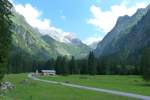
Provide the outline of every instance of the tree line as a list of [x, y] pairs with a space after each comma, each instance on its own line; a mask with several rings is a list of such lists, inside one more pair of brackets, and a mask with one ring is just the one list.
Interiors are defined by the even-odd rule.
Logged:
[[33, 59], [35, 58], [31, 56], [20, 50], [20, 52], [16, 53], [14, 57], [14, 54], [10, 60], [9, 60], [7, 69], [7, 73], [16, 73], [35, 72], [36, 70], [40, 70], [39, 71], [43, 69], [48, 70], [56, 70], [56, 73], [59, 75], [64, 75], [79, 74], [98, 75], [142, 75], [145, 80], [149, 80], [150, 78], [150, 49], [145, 49], [143, 51], [141, 59], [140, 64], [136, 65], [132, 65], [128, 63], [123, 61], [123, 62], [119, 59], [118, 59], [113, 56], [96, 58], [94, 55], [95, 54], [91, 51], [87, 57], [83, 59], [75, 59], [75, 58], [73, 55], [70, 59], [66, 56], [59, 56], [55, 59], [50, 59], [46, 61], [39, 60]]
[[[11, 58], [7, 69], [8, 73], [18, 73], [31, 72], [35, 72], [35, 70], [39, 70], [39, 71], [43, 69], [50, 70], [56, 70], [57, 74], [64, 75], [76, 74], [80, 74], [99, 75], [137, 75], [141, 75], [142, 73], [141, 68], [140, 66], [132, 65], [128, 65], [121, 62], [113, 57], [105, 58], [97, 58], [95, 57], [93, 52], [91, 51], [87, 57], [83, 59], [75, 59], [75, 57], [68, 58], [67, 56], [59, 56], [55, 59], [50, 59], [47, 61], [38, 61], [32, 58], [34, 58], [35, 57], [31, 57], [27, 54], [23, 52], [20, 52], [16, 53], [16, 55]], [[147, 62], [143, 62], [144, 64]], [[146, 59], [148, 58], [143, 58]]]

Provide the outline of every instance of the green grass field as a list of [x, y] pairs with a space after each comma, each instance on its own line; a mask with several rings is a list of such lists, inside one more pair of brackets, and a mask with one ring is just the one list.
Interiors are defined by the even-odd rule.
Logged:
[[146, 82], [139, 76], [125, 76], [109, 75], [101, 75], [91, 76], [83, 75], [85, 76], [77, 75], [72, 75], [70, 76], [64, 76], [48, 77], [40, 77], [40, 78], [48, 80], [60, 81], [63, 82], [67, 81], [71, 83], [87, 86], [97, 87], [106, 89], [119, 90], [117, 91], [129, 92], [143, 95], [147, 95], [150, 96], [150, 82]]
[[[119, 96], [117, 96], [109, 94], [102, 93], [91, 91], [78, 89], [64, 86], [62, 86], [58, 84], [54, 85], [54, 84], [45, 83], [31, 80], [27, 78], [27, 74], [18, 74], [16, 75], [5, 75], [7, 76], [3, 79], [6, 81], [10, 81], [15, 85], [15, 89], [14, 89], [3, 96], [4, 97], [0, 96], [0, 100], [135, 100], [132, 98], [125, 97]], [[100, 79], [102, 80], [102, 76], [93, 76], [93, 79], [92, 76], [85, 76], [89, 78], [85, 80], [83, 76], [78, 76], [78, 75], [76, 76], [59, 76], [50, 78], [46, 77], [45, 78], [47, 79], [58, 80], [62, 81], [69, 80], [69, 81], [83, 84], [87, 81], [86, 85], [90, 85], [90, 83], [93, 84], [94, 85], [91, 81], [94, 80], [98, 82], [95, 86], [100, 86], [99, 83], [100, 82], [96, 79]], [[25, 79], [28, 79], [27, 83], [25, 84], [20, 83], [20, 82]], [[110, 82], [109, 78], [108, 80], [108, 84]], [[115, 79], [112, 79], [112, 83], [113, 81]], [[103, 80], [103, 81], [107, 81], [105, 80], [107, 79]], [[110, 78], [110, 80], [112, 76], [113, 77], [112, 75]], [[120, 79], [122, 79], [121, 76]]]

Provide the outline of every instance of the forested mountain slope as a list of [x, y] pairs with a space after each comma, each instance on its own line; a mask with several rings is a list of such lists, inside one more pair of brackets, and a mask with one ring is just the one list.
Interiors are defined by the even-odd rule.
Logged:
[[[52, 38], [51, 36], [47, 35], [43, 35], [36, 29], [32, 27], [25, 21], [24, 17], [15, 12], [14, 11], [13, 23], [14, 21], [13, 32], [13, 44], [15, 48], [12, 50], [13, 54], [17, 54], [18, 50], [17, 50], [19, 47], [21, 51], [22, 50], [32, 56], [39, 59], [43, 59], [45, 60], [51, 58], [56, 58], [56, 57], [61, 55], [62, 57], [63, 55], [70, 56], [74, 56], [78, 58], [83, 57], [84, 57], [89, 53], [90, 49], [89, 47], [82, 43], [82, 44], [80, 43], [79, 45], [71, 43], [69, 44], [60, 42]], [[76, 42], [75, 40], [74, 42]], [[16, 47], [17, 49], [15, 49]]]
[[119, 40], [123, 37], [129, 34], [135, 25], [137, 25], [137, 24], [142, 18], [149, 10], [149, 5], [147, 8], [143, 9], [138, 9], [138, 10], [134, 15], [130, 17], [131, 16], [125, 16], [119, 17], [118, 21], [117, 21], [115, 26], [104, 38], [98, 45], [96, 49], [94, 51], [97, 57], [102, 56], [106, 56], [117, 52], [120, 48], [117, 44], [118, 44]]

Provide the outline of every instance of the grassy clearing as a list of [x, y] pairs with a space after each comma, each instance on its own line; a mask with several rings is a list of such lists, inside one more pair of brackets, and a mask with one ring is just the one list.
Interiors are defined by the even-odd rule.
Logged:
[[[116, 96], [108, 94], [101, 93], [85, 90], [78, 89], [64, 86], [62, 86], [58, 84], [57, 85], [46, 83], [35, 81], [28, 79], [28, 82], [25, 84], [20, 83], [22, 80], [27, 79], [27, 74], [19, 74], [17, 75], [7, 75], [4, 80], [9, 81], [10, 81], [15, 85], [15, 89], [9, 92], [4, 96], [6, 97], [0, 97], [0, 100], [111, 100], [135, 100], [132, 98], [123, 97], [119, 96]], [[74, 81], [80, 77], [82, 76], [67, 76], [66, 78], [68, 81], [70, 77], [75, 78]], [[58, 76], [60, 77], [55, 77], [57, 79], [63, 81], [61, 80], [65, 80], [65, 77], [64, 77]], [[54, 76], [53, 79], [54, 80]], [[79, 83], [79, 80], [78, 81]]]
[[83, 85], [88, 86], [103, 88], [107, 89], [111, 89], [121, 91], [135, 93], [143, 95], [147, 95], [150, 96], [150, 82], [146, 82], [139, 76], [126, 76], [104, 75], [89, 76], [87, 75], [82, 76], [80, 75], [72, 75], [68, 76], [64, 76], [48, 77], [40, 77], [40, 78], [48, 80], [52, 80], [57, 81], [66, 82], [66, 81], [71, 83]]

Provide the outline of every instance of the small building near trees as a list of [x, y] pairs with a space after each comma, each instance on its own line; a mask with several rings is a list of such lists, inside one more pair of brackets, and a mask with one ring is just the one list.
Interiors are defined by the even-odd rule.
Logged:
[[56, 71], [54, 70], [41, 70], [41, 74], [44, 76], [56, 75]]

